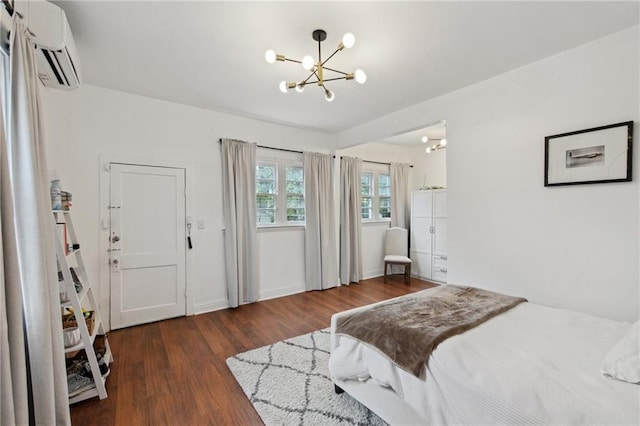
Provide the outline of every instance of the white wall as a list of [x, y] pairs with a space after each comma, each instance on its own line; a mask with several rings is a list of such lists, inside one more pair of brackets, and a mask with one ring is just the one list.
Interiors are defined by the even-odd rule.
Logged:
[[[622, 320], [637, 320], [639, 315], [639, 246], [638, 121], [640, 117], [638, 101], [640, 71], [639, 66], [639, 32], [636, 26], [491, 79], [394, 113], [339, 134], [339, 146], [343, 147], [394, 134], [442, 119], [447, 120], [447, 175], [449, 218], [449, 282], [467, 284], [527, 297], [534, 302], [571, 309]], [[636, 120], [633, 182], [544, 188], [544, 136], [619, 122]]]
[[[206, 229], [192, 229], [194, 248], [191, 252], [193, 268], [191, 277], [192, 311], [196, 313], [228, 306], [224, 274], [222, 226], [223, 228], [219, 138], [227, 137], [256, 142], [262, 145], [299, 150], [325, 151], [336, 143], [332, 136], [259, 121], [85, 85], [77, 91], [68, 92], [43, 89], [44, 112], [50, 168], [57, 171], [64, 189], [72, 193], [74, 220], [81, 241], [89, 275], [94, 284], [100, 281], [99, 292], [102, 311], [108, 312], [109, 288], [105, 253], [100, 253], [100, 238], [105, 237], [100, 229], [100, 219], [107, 216], [106, 206], [100, 204], [100, 183], [105, 174], [100, 165], [100, 156], [132, 156], [162, 161], [179, 161], [187, 164], [194, 177], [194, 183], [191, 215], [197, 220], [205, 220]], [[271, 230], [259, 235], [261, 264], [261, 298], [273, 297], [304, 290], [304, 230], [298, 229]]]
[[426, 186], [429, 187], [447, 187], [447, 174], [446, 165], [447, 149], [438, 150], [426, 155], [424, 144], [421, 143], [411, 147], [411, 152], [412, 164], [414, 164], [413, 175], [411, 190], [414, 191]]

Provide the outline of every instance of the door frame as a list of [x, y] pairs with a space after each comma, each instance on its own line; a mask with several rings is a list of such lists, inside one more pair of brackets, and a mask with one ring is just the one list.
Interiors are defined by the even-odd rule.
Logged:
[[[99, 280], [98, 303], [103, 313], [109, 313], [108, 317], [103, 319], [107, 331], [111, 331], [111, 301], [109, 241], [109, 225], [110, 217], [108, 208], [110, 192], [110, 164], [114, 163], [141, 166], [183, 169], [185, 174], [185, 218], [189, 216], [195, 218], [194, 195], [195, 184], [194, 175], [195, 166], [190, 162], [175, 160], [168, 160], [150, 157], [114, 154], [99, 154], [99, 180], [100, 184], [99, 195], [99, 221], [98, 225], [99, 239]], [[186, 316], [194, 314], [194, 288], [192, 284], [194, 256], [188, 247], [185, 251], [185, 290], [186, 296]], [[192, 226], [192, 235], [196, 227]]]

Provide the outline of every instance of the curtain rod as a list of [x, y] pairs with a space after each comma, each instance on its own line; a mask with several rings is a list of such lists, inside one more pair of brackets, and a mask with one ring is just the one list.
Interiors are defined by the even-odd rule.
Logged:
[[[362, 160], [364, 162], [376, 164], [385, 165], [391, 165], [391, 163], [381, 162], [376, 161]], [[409, 165], [409, 167], [413, 168], [414, 167], [413, 165]]]
[[[267, 146], [257, 145], [258, 148], [268, 149], [281, 151], [295, 153], [303, 154], [303, 152], [301, 151], [287, 149], [281, 148], [271, 147]], [[222, 142], [222, 138], [220, 138], [219, 141], [220, 145]]]
[[[287, 149], [281, 148], [271, 147], [267, 146], [257, 145], [258, 148], [261, 148], [275, 150], [287, 152], [303, 154], [303, 152], [301, 151]], [[390, 163], [380, 162], [376, 161], [362, 160], [364, 162], [383, 165], [390, 165]], [[220, 138], [219, 141], [220, 145], [222, 142], [222, 138]], [[411, 165], [409, 166], [412, 168], [415, 166]], [[336, 158], [335, 154], [332, 158]]]

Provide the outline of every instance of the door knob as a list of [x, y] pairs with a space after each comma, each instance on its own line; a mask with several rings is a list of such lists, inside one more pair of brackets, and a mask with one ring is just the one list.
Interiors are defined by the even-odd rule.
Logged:
[[120, 240], [119, 236], [114, 236], [111, 241], [113, 242], [111, 243], [115, 243], [119, 241], [120, 241]]

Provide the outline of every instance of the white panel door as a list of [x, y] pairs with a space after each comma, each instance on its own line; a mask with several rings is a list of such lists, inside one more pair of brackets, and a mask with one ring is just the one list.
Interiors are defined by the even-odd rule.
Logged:
[[447, 191], [435, 191], [433, 199], [434, 203], [433, 208], [434, 215], [433, 222], [434, 226], [433, 231], [433, 255], [447, 255]]
[[185, 230], [185, 169], [111, 163], [110, 168], [110, 273], [111, 295], [111, 328], [113, 329], [186, 315], [185, 287], [186, 283]]
[[430, 254], [432, 247], [432, 238], [433, 234], [431, 233], [432, 217], [413, 217], [411, 224], [411, 239], [410, 243], [411, 249], [420, 252]]

